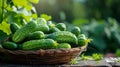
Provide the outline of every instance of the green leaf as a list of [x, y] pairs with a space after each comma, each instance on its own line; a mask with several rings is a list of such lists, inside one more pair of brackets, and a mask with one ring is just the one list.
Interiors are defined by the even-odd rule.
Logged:
[[94, 60], [98, 61], [103, 59], [103, 54], [95, 53], [93, 53], [92, 56], [87, 56], [83, 54], [82, 54], [80, 59], [83, 60]]
[[45, 19], [47, 21], [52, 19], [52, 17], [47, 15], [48, 14], [41, 14], [40, 17]]
[[8, 12], [7, 15], [8, 23], [11, 23], [9, 24], [14, 23], [18, 23], [16, 24], [20, 25], [20, 22], [22, 18], [22, 15], [18, 14], [15, 12]]
[[88, 22], [88, 20], [86, 19], [76, 19], [72, 22], [74, 26], [75, 25], [81, 25], [89, 23]]
[[107, 46], [105, 41], [103, 37], [102, 36], [98, 37], [95, 36], [92, 38], [94, 43], [93, 42], [94, 46], [96, 46], [99, 51], [102, 51], [107, 48], [105, 47]]
[[120, 49], [117, 49], [115, 53], [116, 56], [119, 57], [120, 57]]
[[96, 60], [102, 60], [103, 56], [102, 54], [93, 53], [92, 56], [93, 59]]
[[72, 65], [77, 64], [77, 60], [75, 59], [71, 59], [70, 64], [74, 64]]
[[37, 14], [32, 14], [32, 18], [37, 18], [38, 17]]
[[32, 9], [32, 5], [30, 4], [28, 5], [23, 6], [29, 11]]
[[28, 5], [28, 1], [26, 0], [12, 0], [13, 4], [17, 6], [19, 6], [26, 7], [24, 6]]
[[31, 17], [32, 16], [23, 16], [26, 21], [29, 22]]
[[39, 1], [40, 0], [28, 0], [31, 2], [37, 4]]
[[10, 28], [10, 24], [9, 24], [4, 21], [0, 24], [0, 30], [1, 30], [7, 34], [8, 35], [11, 33]]

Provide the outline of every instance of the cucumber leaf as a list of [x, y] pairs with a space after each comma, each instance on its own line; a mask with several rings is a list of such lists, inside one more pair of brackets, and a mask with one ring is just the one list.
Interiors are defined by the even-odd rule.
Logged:
[[26, 7], [24, 6], [28, 5], [28, 1], [26, 0], [12, 0], [12, 1], [15, 6], [19, 6]]
[[45, 19], [47, 21], [52, 19], [52, 17], [46, 14], [41, 14], [40, 17]]
[[28, 0], [31, 2], [37, 4], [39, 1], [40, 0]]
[[11, 33], [10, 28], [10, 24], [6, 23], [8, 22], [3, 21], [0, 25], [0, 30], [1, 30], [8, 35]]

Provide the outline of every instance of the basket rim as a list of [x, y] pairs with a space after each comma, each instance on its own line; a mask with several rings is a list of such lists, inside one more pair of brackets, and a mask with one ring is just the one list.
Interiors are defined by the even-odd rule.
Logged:
[[43, 50], [45, 49], [40, 49], [35, 51], [31, 50], [27, 51], [23, 50], [10, 50], [2, 48], [0, 48], [0, 53], [4, 53], [5, 52], [13, 54], [25, 54], [23, 55], [28, 54], [37, 54], [44, 53], [42, 54], [49, 53], [65, 53], [79, 51], [85, 51], [87, 49], [87, 45], [80, 47], [76, 47], [68, 49], [61, 48], [59, 49], [49, 49]]
[[[3, 55], [3, 57], [8, 57], [8, 59], [6, 60], [4, 59], [1, 61], [6, 62], [16, 63], [25, 64], [53, 64], [68, 63], [72, 59], [80, 55], [80, 53], [86, 50], [87, 49], [87, 45], [85, 46], [72, 48], [70, 49], [49, 49], [45, 50], [41, 49], [36, 51], [30, 51], [16, 50], [10, 50], [2, 48], [0, 48], [0, 55], [4, 54]], [[48, 59], [49, 57], [49, 61]], [[16, 58], [18, 59], [15, 59]]]
[[0, 52], [2, 50], [14, 51], [12, 52], [17, 51], [21, 51], [30, 52], [28, 51], [36, 52], [40, 50], [49, 51], [62, 50], [66, 50], [79, 49], [83, 49], [87, 48], [88, 45], [84, 45], [86, 46], [76, 47], [75, 47], [68, 49], [63, 48], [55, 49], [45, 49], [33, 50], [11, 50], [3, 48], [0, 48]]

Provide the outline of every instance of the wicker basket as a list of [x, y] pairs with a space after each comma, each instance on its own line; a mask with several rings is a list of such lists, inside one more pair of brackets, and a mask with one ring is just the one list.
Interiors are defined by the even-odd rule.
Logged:
[[16, 63], [19, 64], [60, 64], [67, 63], [71, 61], [71, 59], [73, 59], [80, 55], [80, 53], [84, 51], [85, 49], [86, 51], [87, 46], [82, 46], [84, 47], [80, 47], [68, 49], [54, 49], [42, 50], [42, 49], [35, 51], [27, 51], [17, 50], [11, 51], [13, 50], [2, 49], [1, 47], [0, 52], [0, 60], [2, 60], [2, 62]]

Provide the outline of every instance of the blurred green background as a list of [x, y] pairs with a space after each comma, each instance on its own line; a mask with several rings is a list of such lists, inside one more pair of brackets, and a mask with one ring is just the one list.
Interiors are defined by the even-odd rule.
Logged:
[[119, 9], [120, 4], [120, 0], [40, 0], [39, 4], [36, 4], [34, 5], [36, 8], [38, 15], [43, 14], [47, 14], [52, 16], [52, 20], [58, 23], [61, 22], [63, 22], [69, 24], [70, 26], [75, 25], [79, 26], [84, 34], [85, 34], [89, 37], [93, 39], [93, 41], [89, 44], [88, 49], [86, 53], [89, 54], [96, 53], [116, 53], [116, 51], [119, 51], [120, 47], [120, 23], [119, 25], [120, 19], [120, 7]]

